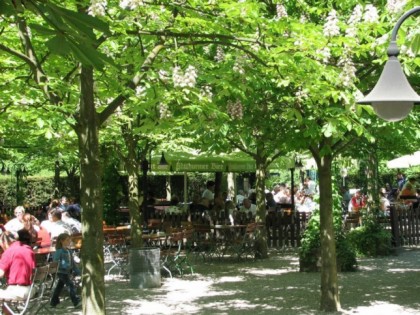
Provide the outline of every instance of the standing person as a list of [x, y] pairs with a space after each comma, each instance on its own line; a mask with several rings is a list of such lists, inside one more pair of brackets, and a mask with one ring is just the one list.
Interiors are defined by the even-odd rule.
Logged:
[[35, 255], [32, 249], [28, 244], [30, 241], [30, 233], [26, 230], [19, 230], [17, 233], [20, 240], [16, 240], [11, 232], [4, 232], [0, 237], [0, 245], [4, 251], [0, 260], [0, 278], [7, 278], [7, 282], [8, 286], [4, 289], [0, 289], [0, 299], [25, 299], [27, 296], [30, 290], [32, 274], [35, 267]]
[[17, 232], [23, 228], [24, 228], [23, 217], [25, 213], [25, 208], [22, 206], [17, 206], [14, 210], [15, 218], [14, 218], [7, 222], [4, 226], [5, 230], [11, 232], [17, 239]]
[[398, 192], [401, 192], [403, 188], [406, 181], [406, 179], [403, 173], [398, 173], [397, 176], [397, 184]]
[[75, 263], [72, 252], [69, 248], [71, 244], [71, 240], [70, 235], [63, 233], [58, 236], [56, 246], [56, 251], [54, 254], [53, 261], [58, 261], [58, 272], [57, 270], [58, 281], [54, 290], [51, 300], [50, 305], [54, 308], [61, 302], [59, 297], [64, 286], [67, 286], [72, 301], [75, 308], [81, 307], [81, 299], [76, 294], [76, 290], [75, 285], [71, 277], [73, 273], [80, 274], [80, 272]]
[[203, 191], [202, 198], [205, 198], [209, 200], [212, 205], [214, 201], [214, 198], [215, 182], [210, 180], [206, 182], [206, 189]]

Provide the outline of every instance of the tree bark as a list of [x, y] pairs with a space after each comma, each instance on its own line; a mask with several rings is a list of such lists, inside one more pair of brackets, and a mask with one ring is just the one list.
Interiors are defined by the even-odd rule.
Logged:
[[256, 252], [257, 258], [267, 258], [268, 256], [267, 233], [265, 227], [266, 215], [265, 192], [265, 183], [267, 168], [266, 161], [263, 159], [256, 159], [256, 196], [257, 204], [256, 223], [262, 228], [257, 228], [256, 233]]
[[82, 297], [84, 301], [83, 306], [83, 314], [105, 314], [105, 296], [103, 244], [104, 243], [102, 217], [103, 219], [102, 171], [100, 161], [99, 138], [99, 126], [97, 114], [95, 110], [94, 95], [94, 88], [93, 71], [92, 67], [82, 66], [81, 77], [81, 84], [80, 115], [76, 117], [77, 121], [75, 128], [78, 138], [78, 142], [80, 158], [80, 177], [82, 216], [83, 245], [81, 250], [82, 272]]
[[340, 305], [338, 289], [337, 266], [335, 236], [333, 221], [332, 181], [332, 162], [333, 158], [330, 154], [317, 159], [320, 186], [320, 230], [321, 252], [321, 300], [320, 307], [322, 311], [333, 312], [340, 310]]

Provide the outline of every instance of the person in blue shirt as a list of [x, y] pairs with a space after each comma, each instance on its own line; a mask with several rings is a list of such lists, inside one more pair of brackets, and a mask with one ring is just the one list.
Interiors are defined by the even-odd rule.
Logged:
[[57, 237], [56, 246], [56, 251], [54, 254], [53, 261], [58, 261], [58, 269], [57, 273], [58, 281], [53, 293], [50, 303], [51, 307], [56, 307], [56, 305], [60, 303], [59, 297], [63, 288], [64, 288], [65, 284], [69, 290], [70, 297], [76, 309], [81, 306], [81, 299], [76, 294], [76, 290], [75, 285], [72, 279], [72, 274], [74, 273], [79, 276], [80, 272], [75, 263], [73, 256], [72, 250], [69, 249], [71, 244], [71, 239], [69, 234], [63, 233]]

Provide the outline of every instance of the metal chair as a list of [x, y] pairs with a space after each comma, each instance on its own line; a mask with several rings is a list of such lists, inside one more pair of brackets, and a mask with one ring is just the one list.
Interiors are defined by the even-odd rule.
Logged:
[[48, 275], [49, 265], [35, 267], [32, 278], [32, 282], [29, 293], [26, 299], [5, 299], [1, 300], [3, 306], [9, 314], [16, 315], [21, 315], [26, 314], [30, 311], [35, 310], [35, 313], [37, 313], [42, 304], [41, 304], [44, 296], [46, 281]]

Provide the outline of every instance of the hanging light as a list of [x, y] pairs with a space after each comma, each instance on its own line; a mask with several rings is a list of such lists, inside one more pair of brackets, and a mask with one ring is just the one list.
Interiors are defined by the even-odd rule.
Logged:
[[405, 13], [397, 22], [391, 34], [391, 41], [387, 53], [389, 58], [385, 65], [384, 69], [376, 85], [370, 93], [364, 98], [358, 101], [359, 104], [367, 104], [372, 106], [377, 115], [387, 121], [395, 122], [403, 119], [407, 117], [414, 105], [420, 104], [420, 97], [413, 89], [407, 79], [403, 71], [400, 63], [398, 59], [399, 51], [396, 41], [396, 37], [399, 29], [404, 20], [415, 13], [420, 11], [420, 6], [412, 9]]
[[167, 161], [166, 160], [163, 151], [161, 157], [159, 164], [159, 165], [163, 166], [168, 165]]

